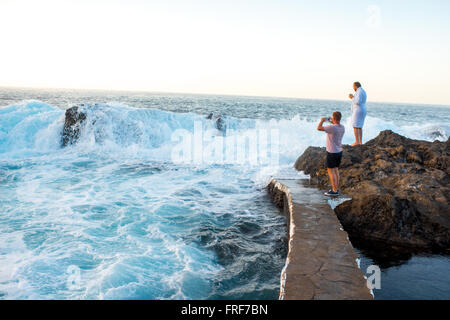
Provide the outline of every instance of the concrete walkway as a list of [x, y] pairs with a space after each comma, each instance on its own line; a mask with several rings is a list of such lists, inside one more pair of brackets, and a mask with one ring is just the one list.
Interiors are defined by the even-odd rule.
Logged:
[[289, 241], [289, 249], [285, 267], [282, 272], [281, 278], [280, 299], [293, 300], [369, 300], [373, 299], [362, 272], [358, 267], [356, 261], [358, 257], [334, 212], [330, 207], [322, 191], [308, 186], [308, 180], [274, 180], [269, 184], [268, 189], [274, 202], [282, 209], [288, 219]]

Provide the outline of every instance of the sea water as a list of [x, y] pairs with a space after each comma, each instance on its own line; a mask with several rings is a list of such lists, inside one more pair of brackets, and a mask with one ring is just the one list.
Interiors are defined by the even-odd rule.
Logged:
[[[353, 143], [349, 102], [316, 100], [129, 92], [20, 89], [3, 89], [0, 94], [0, 299], [277, 299], [280, 277], [287, 249], [285, 220], [270, 201], [264, 188], [272, 175], [280, 174], [297, 175], [291, 168], [297, 157], [309, 146], [323, 146], [325, 137], [315, 129], [319, 118], [337, 110], [342, 112], [347, 131], [343, 143]], [[450, 132], [450, 107], [369, 103], [364, 140], [376, 137], [381, 130], [389, 129], [413, 139], [446, 141]], [[378, 298], [450, 298], [450, 282], [445, 272], [450, 264], [444, 255], [414, 256], [400, 264], [381, 266], [387, 282], [385, 289], [374, 292]], [[225, 141], [251, 131], [257, 133], [258, 153], [265, 146], [269, 150], [263, 161], [208, 161], [174, 161], [174, 150], [179, 142], [177, 132], [192, 134], [190, 146], [197, 148], [194, 131], [212, 132], [214, 141]], [[76, 144], [61, 149], [61, 134], [64, 123], [64, 109], [77, 104], [93, 105], [83, 107], [88, 117]], [[408, 290], [412, 282], [395, 275], [395, 269], [410, 265], [422, 278], [420, 290]], [[363, 265], [373, 262], [369, 254], [361, 252]], [[392, 289], [397, 282], [407, 287], [398, 294]], [[277, 138], [267, 142], [261, 133]], [[222, 122], [221, 131], [216, 127], [219, 116]], [[425, 259], [427, 268], [420, 272]]]

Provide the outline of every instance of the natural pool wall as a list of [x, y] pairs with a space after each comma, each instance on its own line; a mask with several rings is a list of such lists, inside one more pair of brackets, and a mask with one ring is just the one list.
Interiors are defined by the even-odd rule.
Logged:
[[339, 221], [319, 190], [307, 186], [304, 180], [274, 180], [269, 183], [268, 191], [274, 201], [282, 210], [288, 219], [289, 247], [286, 262], [281, 275], [280, 294], [279, 298], [283, 300], [369, 300], [373, 299], [364, 277], [356, 262], [358, 257]]

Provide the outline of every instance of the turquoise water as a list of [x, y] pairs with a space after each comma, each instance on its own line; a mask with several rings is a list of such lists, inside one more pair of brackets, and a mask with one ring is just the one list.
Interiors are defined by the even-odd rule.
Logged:
[[[349, 106], [348, 102], [311, 100], [243, 97], [53, 90], [0, 89], [0, 297], [10, 299], [277, 299], [280, 279], [286, 253], [286, 228], [284, 219], [270, 202], [264, 188], [272, 175], [291, 167], [298, 156], [310, 145], [323, 145], [325, 137], [315, 130], [317, 120], [337, 109], [343, 111], [345, 124], [349, 123]], [[277, 133], [277, 144], [271, 139], [267, 145], [270, 151], [262, 161], [243, 163], [236, 161], [174, 162], [173, 151], [179, 141], [173, 137], [178, 132], [193, 132], [197, 125], [203, 130], [212, 132], [212, 146], [222, 139], [238, 137], [250, 131]], [[427, 140], [446, 140], [449, 134], [450, 108], [438, 106], [421, 106], [382, 104], [370, 104], [365, 139], [374, 138], [381, 130], [390, 129], [410, 137]], [[60, 147], [65, 108], [82, 103], [99, 105], [86, 109], [89, 121], [84, 125], [78, 143], [67, 148]], [[210, 113], [221, 115], [226, 129], [217, 130], [215, 121], [205, 118]], [[405, 290], [403, 294], [408, 298], [420, 296], [420, 291]], [[433, 273], [428, 271], [422, 287], [432, 283]], [[352, 143], [352, 136], [347, 132], [343, 142]], [[188, 144], [197, 147], [195, 139]], [[263, 145], [258, 135], [258, 148]]]

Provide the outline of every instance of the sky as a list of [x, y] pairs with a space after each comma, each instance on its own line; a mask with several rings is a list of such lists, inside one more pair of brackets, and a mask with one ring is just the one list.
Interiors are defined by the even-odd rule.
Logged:
[[353, 81], [361, 81], [371, 101], [405, 102], [450, 105], [450, 1], [446, 0], [377, 0], [308, 1], [272, 0], [184, 0], [75, 0], [0, 0], [0, 86], [20, 86], [62, 88], [75, 88], [245, 95], [330, 99], [344, 100], [351, 93]]

